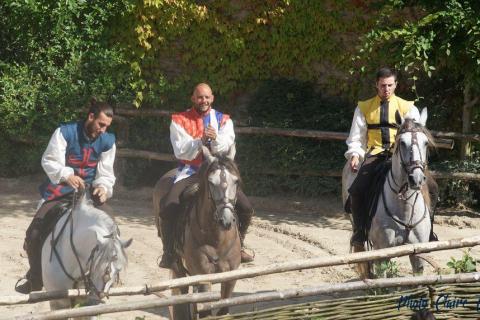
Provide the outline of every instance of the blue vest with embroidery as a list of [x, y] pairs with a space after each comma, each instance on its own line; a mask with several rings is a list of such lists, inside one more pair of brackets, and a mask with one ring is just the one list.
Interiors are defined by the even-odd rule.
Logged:
[[[67, 144], [65, 156], [65, 165], [74, 169], [74, 175], [81, 177], [86, 183], [91, 184], [95, 178], [97, 170], [97, 165], [102, 153], [111, 149], [115, 142], [115, 135], [105, 132], [99, 136], [94, 140], [88, 140], [84, 133], [84, 121], [65, 123], [60, 126], [60, 131]], [[52, 200], [73, 192], [75, 190], [66, 183], [55, 184], [49, 180], [40, 186], [40, 191], [42, 198], [48, 201]]]

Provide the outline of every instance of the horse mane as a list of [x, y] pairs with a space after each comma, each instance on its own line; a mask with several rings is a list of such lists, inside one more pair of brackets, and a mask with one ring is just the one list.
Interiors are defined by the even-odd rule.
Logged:
[[[406, 118], [403, 123], [398, 130], [395, 141], [394, 146], [393, 153], [396, 153], [398, 147], [401, 134], [407, 132], [420, 132], [424, 134], [427, 138], [429, 148], [436, 148], [436, 144], [432, 135], [428, 129], [415, 121], [415, 120], [410, 118]], [[421, 190], [424, 200], [429, 208], [431, 203], [430, 195], [428, 191], [428, 187], [426, 185], [421, 188]], [[428, 167], [424, 170], [426, 175], [430, 175]], [[428, 148], [427, 150], [427, 159], [428, 157]]]
[[97, 223], [93, 230], [98, 238], [103, 238], [103, 241], [98, 242], [98, 246], [96, 251], [93, 256], [91, 270], [104, 270], [109, 263], [114, 262], [118, 267], [118, 269], [123, 269], [128, 265], [128, 260], [124, 249], [119, 238], [120, 233], [117, 225], [112, 217], [104, 211], [93, 206], [93, 201], [83, 196], [79, 210], [87, 210], [93, 216]]
[[428, 129], [417, 122], [413, 119], [410, 118], [406, 118], [403, 123], [399, 128], [396, 137], [393, 151], [395, 152], [399, 144], [399, 140], [402, 133], [408, 132], [412, 132], [414, 131], [424, 133], [427, 138], [428, 143], [429, 147], [436, 148], [436, 144], [434, 139], [432, 135]]
[[200, 186], [200, 191], [204, 193], [207, 189], [208, 179], [208, 175], [213, 171], [219, 169], [220, 166], [225, 166], [228, 171], [234, 175], [239, 178], [239, 185], [242, 181], [238, 167], [234, 161], [224, 155], [221, 155], [216, 158], [217, 160], [210, 163], [204, 162], [200, 168], [199, 173], [198, 171]]

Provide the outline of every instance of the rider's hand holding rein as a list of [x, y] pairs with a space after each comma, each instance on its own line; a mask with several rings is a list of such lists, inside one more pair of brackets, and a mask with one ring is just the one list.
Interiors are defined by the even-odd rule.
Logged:
[[350, 167], [352, 171], [353, 172], [357, 172], [359, 168], [359, 156], [355, 154], [351, 156], [350, 163]]
[[107, 198], [107, 192], [105, 188], [100, 186], [96, 186], [98, 187], [95, 187], [92, 193], [92, 194], [97, 200], [100, 204], [102, 204], [106, 202]]
[[72, 174], [65, 179], [65, 182], [77, 191], [80, 189], [85, 189], [85, 185], [84, 180], [80, 177], [73, 174]]

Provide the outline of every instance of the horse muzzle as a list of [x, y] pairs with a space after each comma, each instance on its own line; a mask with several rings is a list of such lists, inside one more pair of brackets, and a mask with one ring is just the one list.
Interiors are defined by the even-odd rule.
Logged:
[[420, 190], [422, 186], [426, 183], [426, 177], [422, 170], [415, 170], [410, 174], [408, 176], [408, 180], [409, 188], [415, 190]]
[[218, 209], [217, 214], [219, 224], [226, 230], [229, 230], [236, 221], [233, 206], [226, 204], [226, 205]]

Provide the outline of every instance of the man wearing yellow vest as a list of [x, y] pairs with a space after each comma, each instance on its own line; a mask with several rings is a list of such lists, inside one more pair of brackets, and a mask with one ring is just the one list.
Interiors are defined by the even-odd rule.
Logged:
[[[359, 102], [354, 115], [349, 137], [346, 142], [348, 147], [345, 157], [349, 160], [351, 170], [359, 173], [349, 189], [353, 222], [353, 233], [350, 245], [362, 247], [367, 239], [366, 230], [368, 219], [368, 200], [365, 196], [376, 173], [376, 168], [391, 156], [390, 152], [396, 137], [398, 127], [401, 123], [401, 119], [407, 117], [418, 120], [420, 116], [418, 109], [414, 106], [412, 101], [407, 101], [395, 95], [395, 91], [397, 84], [397, 74], [389, 68], [381, 68], [376, 74], [376, 85], [377, 95], [369, 100]], [[427, 184], [431, 198], [431, 211], [432, 229], [430, 237], [430, 241], [438, 240], [433, 232], [433, 215], [438, 195], [438, 186], [431, 176], [427, 175]]]

